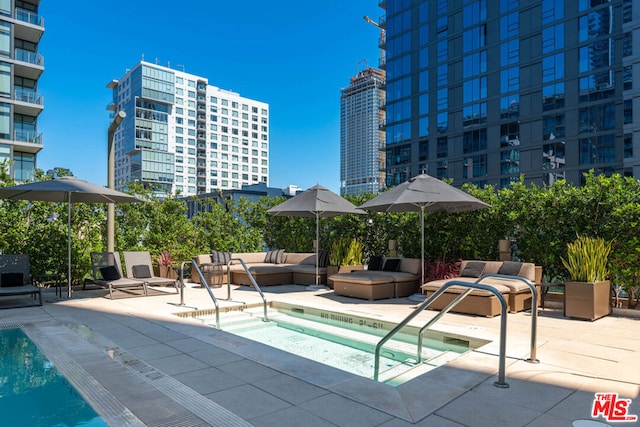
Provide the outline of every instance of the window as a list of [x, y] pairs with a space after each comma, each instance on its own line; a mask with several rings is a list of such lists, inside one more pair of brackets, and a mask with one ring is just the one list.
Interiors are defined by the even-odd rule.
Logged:
[[439, 137], [437, 140], [437, 157], [440, 158], [447, 157], [448, 155], [448, 138], [446, 137]]
[[516, 66], [502, 71], [500, 73], [500, 90], [502, 94], [519, 90], [519, 67]]
[[548, 53], [564, 48], [564, 25], [565, 24], [561, 23], [556, 25], [545, 28], [542, 32], [542, 53]]
[[588, 164], [611, 163], [615, 162], [615, 135], [612, 134], [583, 139], [580, 139], [579, 143], [580, 149], [580, 165]]
[[511, 64], [515, 64], [519, 62], [519, 39], [515, 39], [501, 44], [500, 51], [501, 56], [500, 59], [500, 66], [506, 66]]
[[487, 95], [487, 77], [480, 77], [463, 82], [463, 103], [467, 103], [475, 101], [481, 99], [485, 99]]
[[500, 153], [501, 157], [501, 174], [516, 174], [520, 173], [519, 163], [520, 157], [520, 151], [515, 149], [511, 149], [509, 150], [505, 150]]
[[613, 10], [611, 6], [609, 7], [600, 9], [592, 12], [579, 18], [579, 26], [578, 39], [582, 42], [590, 39], [594, 39], [611, 34], [613, 31], [613, 22], [612, 18]]
[[553, 140], [557, 138], [564, 138], [565, 134], [565, 118], [564, 114], [559, 114], [555, 115], [547, 115], [543, 116], [543, 140]]
[[479, 23], [480, 22], [486, 20], [486, 0], [478, 0], [469, 2], [463, 8], [463, 27], [466, 28]]
[[555, 0], [542, 0], [542, 21], [543, 25], [551, 23], [559, 20], [564, 17], [564, 2]]
[[610, 130], [615, 128], [615, 103], [608, 103], [579, 109], [579, 122], [580, 126], [579, 131], [581, 133], [597, 132], [605, 130]]
[[500, 12], [503, 13], [508, 11], [519, 7], [519, 0], [500, 0]]
[[625, 32], [623, 35], [623, 47], [622, 56], [624, 57], [633, 55], [632, 54], [632, 34], [633, 34], [630, 30], [629, 32]]
[[437, 113], [437, 130], [438, 134], [442, 134], [447, 132], [448, 130], [448, 114], [447, 112]]
[[486, 57], [487, 53], [486, 50], [463, 56], [463, 77], [467, 78], [478, 74], [485, 73], [487, 69], [487, 61]]
[[507, 147], [520, 146], [519, 133], [519, 122], [509, 122], [501, 125], [500, 130], [501, 134], [500, 139], [500, 145], [502, 148]]
[[463, 51], [467, 52], [481, 48], [486, 46], [486, 23], [477, 27], [464, 31], [463, 36]]
[[550, 170], [564, 168], [566, 162], [565, 159], [565, 141], [560, 141], [558, 142], [551, 142], [543, 145], [543, 151], [542, 155], [543, 159], [543, 170]]
[[500, 18], [500, 36], [501, 40], [505, 40], [509, 38], [517, 36], [519, 32], [519, 12], [514, 12]]
[[633, 100], [631, 99], [626, 99], [628, 100], [624, 100], [624, 105], [623, 109], [624, 113], [624, 124], [629, 124], [633, 123]]
[[486, 176], [486, 165], [487, 155], [477, 155], [465, 158], [463, 166], [463, 178], [465, 179], [481, 177]]
[[474, 152], [486, 150], [487, 146], [487, 128], [475, 130], [473, 131], [463, 133], [463, 153], [466, 154]]
[[511, 119], [518, 118], [519, 114], [519, 94], [515, 93], [508, 96], [502, 97], [500, 100], [500, 119]]
[[579, 71], [583, 72], [595, 70], [604, 67], [610, 67], [614, 61], [614, 46], [611, 39], [605, 39], [603, 40], [599, 40], [592, 43], [579, 49]]
[[623, 69], [623, 90], [631, 90], [633, 87], [632, 81], [633, 71], [633, 66], [629, 65], [631, 66], [624, 66]]
[[542, 61], [542, 82], [548, 82], [564, 78], [564, 53], [560, 53], [555, 55], [544, 57]]
[[633, 138], [632, 134], [628, 133], [630, 134], [624, 134], [623, 143], [623, 154], [624, 158], [632, 158], [633, 156]]
[[543, 99], [543, 111], [547, 111], [564, 107], [565, 103], [564, 86], [564, 82], [560, 82], [554, 84], [548, 85], [543, 87], [542, 91]]

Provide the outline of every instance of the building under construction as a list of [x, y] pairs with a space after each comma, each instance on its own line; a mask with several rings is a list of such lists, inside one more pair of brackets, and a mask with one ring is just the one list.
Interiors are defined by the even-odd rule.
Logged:
[[378, 193], [384, 188], [385, 180], [385, 135], [384, 131], [385, 115], [383, 107], [385, 100], [385, 71], [367, 67], [351, 78], [349, 86], [341, 90], [340, 156], [341, 195], [355, 195], [363, 193]]

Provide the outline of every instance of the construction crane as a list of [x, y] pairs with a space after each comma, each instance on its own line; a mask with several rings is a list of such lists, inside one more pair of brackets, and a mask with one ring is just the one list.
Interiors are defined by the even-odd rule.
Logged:
[[381, 67], [384, 63], [385, 53], [384, 53], [386, 46], [386, 31], [384, 26], [365, 15], [363, 18], [367, 22], [375, 26], [380, 29], [379, 47], [380, 49], [380, 61]]

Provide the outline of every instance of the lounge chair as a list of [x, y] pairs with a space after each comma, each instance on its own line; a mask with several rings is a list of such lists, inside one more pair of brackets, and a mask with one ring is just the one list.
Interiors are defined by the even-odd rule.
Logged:
[[138, 289], [142, 288], [144, 295], [148, 295], [146, 282], [142, 280], [132, 279], [124, 277], [122, 271], [119, 252], [92, 252], [90, 255], [92, 264], [93, 276], [93, 283], [109, 289], [110, 298], [113, 299], [113, 290], [125, 290]]
[[42, 306], [41, 288], [34, 286], [31, 281], [29, 255], [25, 254], [6, 254], [0, 256], [0, 297], [10, 297], [30, 295], [34, 301], [32, 304], [24, 303], [23, 299], [11, 305], [1, 305], [0, 309], [34, 306]]
[[150, 253], [145, 251], [132, 251], [130, 252], [124, 252], [124, 258], [126, 269], [126, 275], [128, 278], [145, 281], [147, 286], [160, 286], [167, 285], [175, 287], [177, 293], [179, 293], [178, 280], [174, 279], [159, 277], [154, 275]]

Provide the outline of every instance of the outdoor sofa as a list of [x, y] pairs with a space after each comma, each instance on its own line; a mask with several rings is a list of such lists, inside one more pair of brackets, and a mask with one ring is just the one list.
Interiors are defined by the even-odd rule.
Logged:
[[333, 288], [336, 295], [372, 300], [405, 297], [418, 292], [421, 272], [421, 260], [413, 258], [381, 258], [380, 268], [372, 269], [371, 261], [367, 270], [358, 270], [346, 273], [333, 274], [329, 277], [333, 282]]
[[[241, 264], [237, 259], [242, 259], [259, 286], [267, 286], [287, 284], [312, 285], [316, 284], [316, 253], [288, 253], [281, 250], [275, 250], [266, 252], [238, 253], [216, 253], [199, 255], [193, 258], [202, 272], [208, 284], [220, 285], [228, 283], [227, 270], [231, 276], [231, 284], [252, 285], [248, 275]], [[319, 284], [326, 284], [326, 266], [318, 267]], [[200, 283], [200, 279], [196, 273], [192, 272], [191, 282]], [[326, 258], [321, 251], [321, 261]]]
[[[431, 281], [421, 285], [422, 292], [429, 297], [450, 281], [476, 282], [482, 275], [495, 274], [523, 277], [533, 283], [539, 284], [541, 280], [541, 269], [536, 267], [533, 263], [505, 261], [494, 261], [462, 260], [460, 268], [460, 277]], [[503, 295], [508, 305], [508, 312], [518, 312], [531, 308], [532, 295], [529, 286], [521, 280], [503, 277], [486, 277], [479, 282], [491, 286]], [[455, 312], [489, 317], [493, 317], [502, 313], [498, 297], [490, 292], [476, 289], [460, 301], [451, 311]], [[468, 288], [452, 286], [436, 299], [428, 308], [439, 310], [444, 308], [461, 293]], [[538, 286], [538, 296], [541, 290]]]

